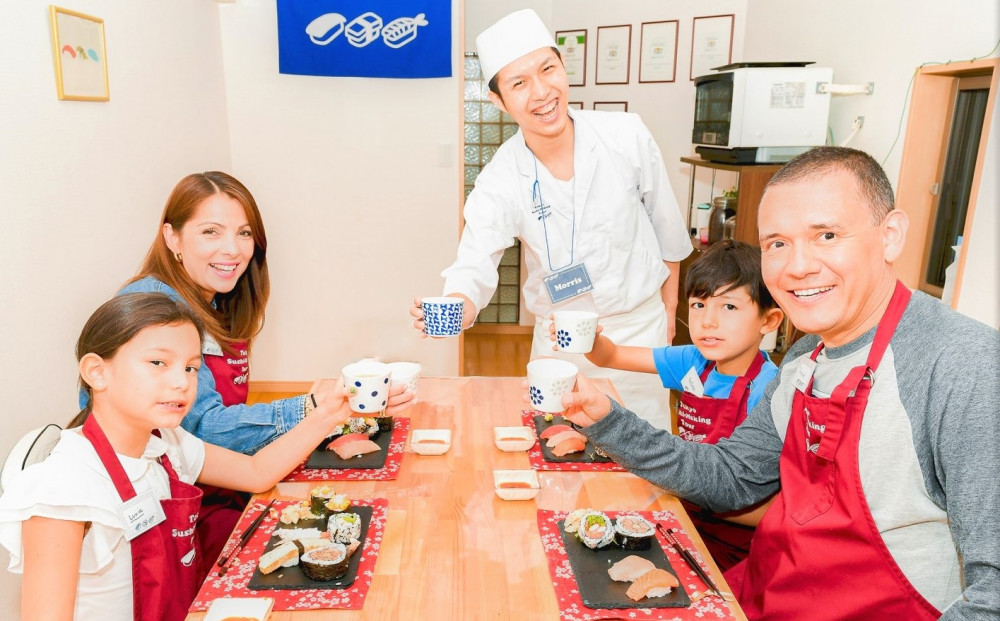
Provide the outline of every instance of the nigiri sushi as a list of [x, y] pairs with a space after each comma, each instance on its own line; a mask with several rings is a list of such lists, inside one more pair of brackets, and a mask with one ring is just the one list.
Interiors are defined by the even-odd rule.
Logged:
[[334, 452], [343, 460], [347, 460], [356, 456], [379, 451], [382, 447], [368, 439], [363, 439], [345, 443], [337, 447], [333, 447]]
[[577, 431], [571, 429], [553, 435], [547, 438], [546, 445], [551, 448], [568, 439], [573, 439], [580, 440], [586, 443], [586, 437]]
[[639, 601], [647, 597], [660, 597], [668, 594], [673, 588], [678, 586], [679, 582], [674, 575], [663, 569], [656, 568], [648, 571], [638, 577], [626, 591], [626, 595], [634, 601]]
[[552, 448], [552, 454], [557, 457], [561, 457], [571, 453], [580, 452], [584, 451], [587, 443], [583, 440], [575, 438], [567, 438]]
[[561, 432], [572, 430], [571, 426], [564, 424], [556, 424], [547, 428], [540, 433], [539, 436], [542, 439], [546, 439], [552, 436]]
[[612, 580], [623, 582], [633, 582], [638, 578], [649, 571], [655, 569], [655, 565], [647, 559], [636, 555], [630, 555], [619, 561], [613, 565], [608, 569], [608, 573]]
[[339, 447], [351, 442], [361, 440], [369, 440], [367, 434], [361, 433], [349, 433], [337, 437], [337, 438], [326, 445], [327, 450], [335, 450]]

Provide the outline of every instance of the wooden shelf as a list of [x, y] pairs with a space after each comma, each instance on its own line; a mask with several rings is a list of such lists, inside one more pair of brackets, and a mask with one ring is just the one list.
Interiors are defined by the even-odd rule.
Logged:
[[695, 203], [694, 194], [695, 173], [698, 167], [734, 172], [738, 174], [737, 188], [738, 192], [736, 223], [734, 238], [758, 246], [759, 238], [757, 226], [757, 212], [764, 188], [773, 175], [781, 168], [783, 164], [747, 164], [743, 165], [722, 163], [705, 160], [700, 157], [680, 157], [681, 162], [690, 164], [692, 168], [689, 185], [688, 202], [689, 214]]

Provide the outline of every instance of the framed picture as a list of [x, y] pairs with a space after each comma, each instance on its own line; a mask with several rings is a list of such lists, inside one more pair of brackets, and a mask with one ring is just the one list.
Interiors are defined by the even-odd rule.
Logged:
[[109, 101], [109, 93], [104, 24], [102, 19], [50, 5], [50, 15], [57, 93], [59, 100]]
[[734, 25], [734, 14], [696, 17], [693, 21], [691, 62], [690, 69], [690, 79], [711, 73], [713, 68], [731, 63], [732, 49], [732, 40]]
[[675, 82], [679, 20], [670, 21], [646, 22], [641, 24], [639, 83]]
[[631, 32], [631, 25], [597, 27], [597, 62], [595, 84], [629, 84]]
[[587, 30], [582, 30], [559, 31], [555, 32], [555, 39], [563, 60], [569, 80], [569, 86], [586, 86], [586, 60]]
[[584, 107], [583, 102], [577, 102], [569, 101], [571, 102], [567, 102], [568, 107], [573, 109], [580, 110], [584, 109]]
[[601, 102], [595, 101], [593, 105], [593, 110], [604, 111], [612, 111], [627, 112], [627, 102], [623, 101], [615, 101], [613, 102], [609, 101]]

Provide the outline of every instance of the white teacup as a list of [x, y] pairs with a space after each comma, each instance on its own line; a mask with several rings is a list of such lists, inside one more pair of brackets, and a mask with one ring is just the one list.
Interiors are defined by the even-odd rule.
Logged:
[[372, 360], [363, 360], [345, 366], [342, 371], [342, 375], [345, 387], [354, 391], [349, 398], [349, 405], [352, 411], [369, 416], [375, 416], [386, 409], [390, 384], [391, 369], [388, 364], [383, 363]]
[[572, 363], [562, 360], [550, 358], [531, 360], [527, 365], [527, 375], [529, 387], [529, 397], [533, 408], [538, 411], [552, 413], [559, 413], [563, 411], [562, 396], [573, 389], [578, 371], [577, 367]]
[[464, 300], [456, 297], [425, 297], [420, 300], [424, 318], [424, 333], [430, 336], [451, 336], [458, 335], [462, 329], [464, 306]]
[[391, 376], [390, 381], [391, 385], [405, 385], [407, 390], [416, 396], [418, 383], [422, 368], [420, 364], [415, 362], [390, 362], [388, 365], [391, 371]]
[[598, 323], [598, 313], [586, 311], [575, 311], [567, 310], [553, 312], [553, 318], [557, 345], [560, 350], [567, 353], [587, 353], [592, 350]]

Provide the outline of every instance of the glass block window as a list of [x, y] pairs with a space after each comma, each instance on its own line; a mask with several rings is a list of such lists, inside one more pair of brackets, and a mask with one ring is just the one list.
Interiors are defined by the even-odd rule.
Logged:
[[[502, 112], [490, 102], [488, 96], [489, 88], [481, 73], [478, 56], [474, 53], [465, 53], [464, 82], [464, 195], [468, 196], [481, 169], [490, 161], [502, 142], [516, 133], [518, 127], [510, 116]], [[499, 266], [499, 284], [489, 304], [482, 309], [477, 319], [478, 323], [508, 323], [515, 324], [519, 323], [521, 257], [520, 242], [516, 240], [515, 245], [505, 251]]]

